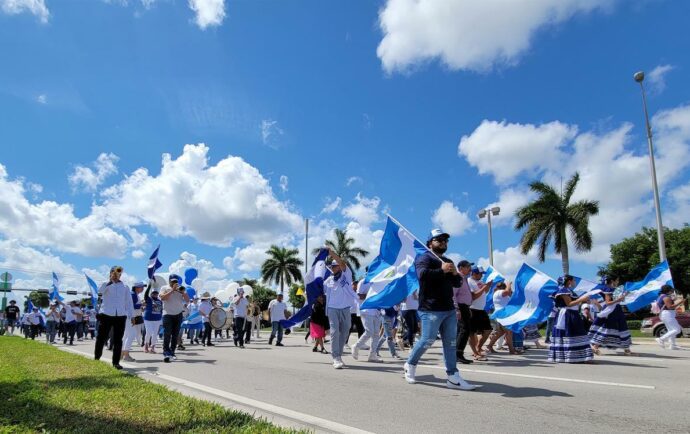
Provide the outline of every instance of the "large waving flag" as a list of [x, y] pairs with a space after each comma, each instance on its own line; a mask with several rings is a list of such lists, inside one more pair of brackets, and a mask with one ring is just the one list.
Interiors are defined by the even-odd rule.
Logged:
[[85, 274], [85, 277], [90, 288], [92, 304], [93, 308], [96, 308], [97, 304], [98, 296], [98, 287], [94, 280], [89, 277], [89, 276]]
[[311, 307], [318, 295], [323, 294], [324, 290], [323, 284], [327, 274], [326, 260], [330, 252], [326, 249], [321, 249], [314, 260], [311, 268], [305, 277], [307, 301], [303, 307], [289, 319], [279, 321], [284, 328], [292, 327], [306, 320], [311, 315], [312, 311]]
[[507, 306], [491, 316], [505, 327], [517, 333], [526, 326], [540, 323], [546, 320], [553, 307], [554, 302], [552, 297], [558, 288], [558, 283], [545, 274], [524, 263], [518, 272], [513, 285], [513, 294]]
[[149, 262], [147, 267], [148, 275], [149, 279], [154, 279], [154, 275], [156, 271], [163, 265], [158, 259], [159, 250], [160, 248], [160, 243], [150, 257]]
[[601, 290], [605, 288], [605, 285], [600, 283], [596, 283], [574, 276], [575, 285], [572, 289], [575, 294], [579, 297], [585, 294], [589, 294], [590, 298], [601, 299], [603, 298], [599, 294]]
[[493, 281], [492, 285], [488, 293], [487, 293], [485, 310], [488, 312], [494, 309], [493, 298], [493, 293], [495, 288], [498, 283], [506, 281], [505, 280], [504, 276], [491, 266], [488, 266], [482, 278], [482, 282], [487, 283]]
[[59, 293], [59, 279], [55, 272], [52, 272], [52, 290], [49, 296], [50, 301], [56, 300], [63, 301], [64, 299]]
[[649, 306], [649, 304], [655, 301], [662, 286], [667, 284], [673, 287], [673, 282], [668, 262], [664, 261], [653, 268], [641, 282], [625, 282], [625, 291], [629, 293], [626, 297], [622, 304], [626, 306], [629, 312], [635, 312], [641, 308]]
[[420, 287], [415, 267], [415, 257], [426, 252], [427, 248], [410, 233], [396, 222], [389, 216], [381, 242], [379, 255], [369, 266], [368, 271], [361, 285], [368, 287], [367, 296], [360, 309], [389, 308], [399, 303]]

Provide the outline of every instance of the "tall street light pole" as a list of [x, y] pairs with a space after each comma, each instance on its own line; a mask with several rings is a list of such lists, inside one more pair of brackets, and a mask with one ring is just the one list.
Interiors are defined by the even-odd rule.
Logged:
[[492, 267], [494, 263], [493, 260], [493, 248], [492, 231], [492, 227], [491, 216], [498, 216], [500, 212], [500, 207], [495, 207], [491, 208], [487, 208], [482, 210], [477, 214], [480, 219], [487, 217], [488, 227], [489, 256], [489, 262]]
[[[304, 266], [305, 270], [303, 279], [304, 281], [305, 287], [306, 285], [306, 278], [308, 271], [308, 239], [309, 223], [309, 219], [305, 217], [305, 255]], [[306, 286], [304, 289], [305, 289], [306, 292]]]
[[649, 119], [645, 92], [643, 84], [644, 76], [645, 78], [644, 72], [641, 71], [634, 74], [634, 79], [640, 86], [642, 94], [643, 105], [646, 125], [649, 153], [650, 165], [652, 181], [656, 217], [658, 241], [659, 255], [662, 262], [667, 260], [666, 253], [664, 232], [662, 220], [658, 188], [655, 165], [654, 152], [652, 137], [652, 131]]

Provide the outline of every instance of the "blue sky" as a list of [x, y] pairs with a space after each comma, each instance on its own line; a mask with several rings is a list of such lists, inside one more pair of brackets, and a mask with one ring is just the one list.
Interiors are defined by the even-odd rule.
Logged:
[[518, 253], [519, 234], [512, 230], [511, 213], [528, 199], [527, 183], [538, 178], [557, 185], [578, 169], [582, 176], [580, 196], [600, 200], [603, 212], [591, 222], [596, 247], [588, 254], [576, 255], [570, 270], [587, 279], [608, 259], [608, 246], [654, 222], [640, 92], [631, 74], [645, 69], [656, 144], [665, 224], [676, 228], [688, 220], [690, 189], [687, 162], [690, 155], [690, 88], [684, 84], [689, 66], [690, 40], [683, 36], [690, 5], [685, 1], [545, 0], [523, 5], [473, 0], [392, 0], [371, 2], [174, 0], [84, 1], [0, 0], [0, 37], [3, 61], [0, 70], [0, 182], [6, 194], [0, 200], [0, 268], [14, 270], [18, 286], [49, 284], [49, 275], [16, 270], [57, 271], [66, 288], [86, 288], [82, 271], [103, 279], [109, 264], [124, 264], [130, 280], [143, 278], [147, 257], [159, 242], [166, 271], [196, 266], [212, 292], [243, 276], [257, 277], [264, 250], [272, 243], [303, 248], [303, 218], [311, 219], [310, 246], [322, 243], [334, 227], [348, 228], [359, 244], [375, 253], [388, 211], [420, 237], [438, 225], [452, 233], [450, 252], [484, 263], [487, 256], [486, 225], [475, 217], [480, 208], [498, 203], [504, 211], [494, 226], [495, 267], [510, 276], [524, 260], [557, 277], [561, 264], [555, 256], [543, 264]]

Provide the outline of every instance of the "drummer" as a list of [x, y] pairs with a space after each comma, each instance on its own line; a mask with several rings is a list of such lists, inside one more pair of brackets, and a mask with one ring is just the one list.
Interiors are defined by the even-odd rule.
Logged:
[[212, 330], [211, 324], [209, 318], [211, 311], [214, 307], [210, 301], [211, 297], [210, 292], [204, 292], [201, 296], [201, 302], [199, 305], [199, 312], [202, 317], [202, 320], [204, 329], [204, 333], [202, 341], [202, 345], [209, 346], [213, 346], [215, 345], [211, 342]]

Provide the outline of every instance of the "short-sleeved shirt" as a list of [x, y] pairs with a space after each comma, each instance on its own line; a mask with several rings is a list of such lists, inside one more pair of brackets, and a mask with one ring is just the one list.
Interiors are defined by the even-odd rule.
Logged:
[[161, 289], [160, 297], [168, 293], [171, 293], [169, 297], [163, 301], [163, 315], [178, 315], [184, 312], [184, 306], [185, 302], [183, 294], [179, 291], [174, 291], [170, 286], [166, 286]]
[[209, 322], [209, 320], [208, 316], [213, 308], [212, 303], [208, 300], [202, 300], [198, 307], [199, 312], [204, 314], [203, 319], [202, 317], [202, 322], [205, 323]]
[[234, 307], [234, 316], [237, 317], [246, 318], [249, 303], [246, 298], [242, 297], [237, 305], [233, 300], [232, 306]]
[[501, 295], [506, 291], [504, 290], [496, 290], [498, 291], [494, 291], [493, 298], [493, 300], [495, 311], [497, 311], [504, 308], [508, 303], [511, 297], [512, 296], [505, 296]]
[[18, 306], [14, 305], [10, 305], [5, 308], [5, 313], [7, 321], [8, 320], [15, 320], [17, 319], [20, 312], [20, 310]]
[[327, 308], [337, 308], [335, 309], [351, 308], [356, 301], [356, 296], [352, 288], [352, 275], [350, 270], [347, 268], [337, 275], [337, 279], [334, 275], [329, 276], [324, 282], [324, 289], [327, 300]]
[[[471, 309], [480, 310], [485, 310], [486, 304], [487, 293], [483, 292], [479, 297], [472, 301], [471, 306], [470, 304]], [[472, 293], [476, 293], [480, 291], [479, 286], [482, 282], [474, 279], [470, 277], [471, 278], [467, 279], [469, 287]]]
[[455, 305], [466, 305], [468, 306], [472, 304], [472, 295], [468, 281], [469, 277], [461, 274], [462, 280], [462, 285], [453, 288], [453, 297]]
[[268, 308], [270, 315], [270, 321], [272, 322], [279, 321], [285, 319], [285, 311], [287, 307], [286, 303], [280, 302], [276, 299], [269, 302]]

